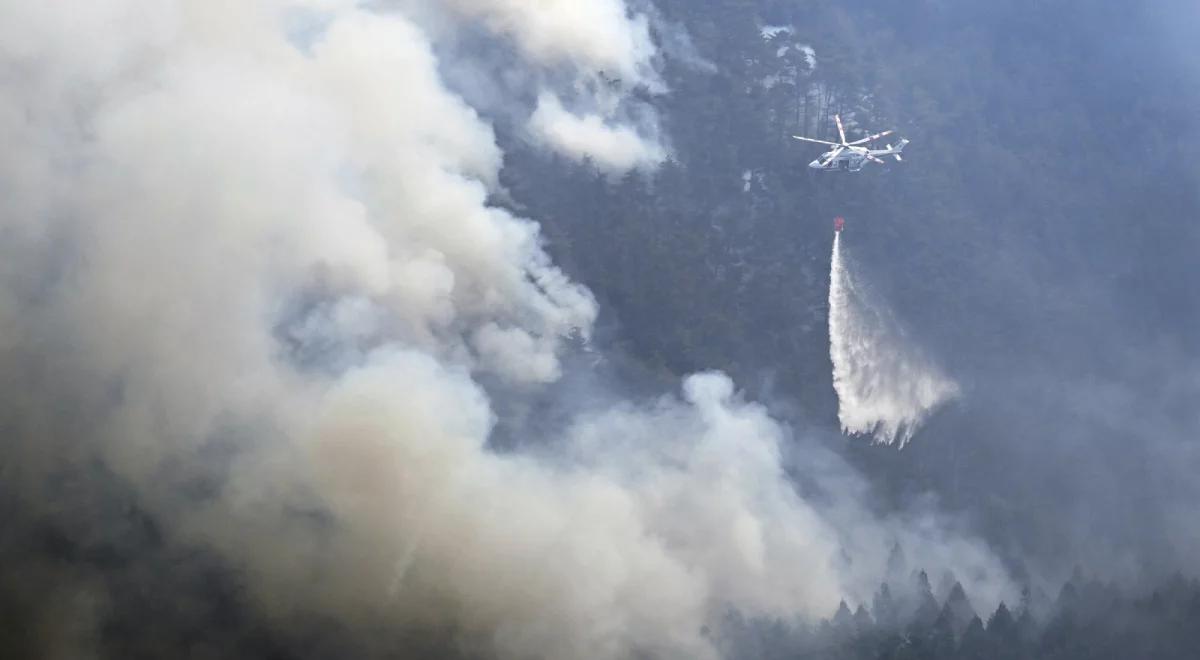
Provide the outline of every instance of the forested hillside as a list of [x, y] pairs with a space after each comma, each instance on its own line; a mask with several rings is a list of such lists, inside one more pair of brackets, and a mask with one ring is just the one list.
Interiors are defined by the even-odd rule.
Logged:
[[[504, 182], [532, 215], [543, 219], [552, 253], [597, 294], [621, 347], [666, 374], [722, 368], [757, 395], [798, 403], [797, 420], [832, 420], [825, 308], [832, 217], [844, 215], [849, 253], [916, 339], [963, 381], [971, 393], [936, 417], [908, 450], [831, 440], [869, 470], [893, 505], [931, 489], [1020, 557], [1035, 556], [1065, 575], [1075, 562], [1120, 565], [1125, 578], [1194, 560], [1175, 554], [1161, 503], [1189, 501], [1196, 495], [1161, 452], [1197, 427], [1182, 407], [1195, 386], [1154, 375], [1198, 359], [1192, 333], [1200, 325], [1191, 252], [1197, 244], [1195, 166], [1186, 149], [1198, 137], [1188, 65], [1176, 40], [1144, 38], [1164, 31], [1174, 8], [1160, 3], [1097, 9], [1091, 3], [673, 2], [656, 3], [667, 20], [685, 27], [704, 63], [667, 60], [668, 93], [657, 99], [673, 158], [657, 172], [613, 176], [574, 167], [515, 148]], [[791, 134], [830, 137], [834, 112], [848, 118], [852, 133], [889, 128], [912, 140], [904, 161], [846, 176], [806, 169], [820, 148], [788, 139]], [[1115, 544], [1093, 554], [1096, 537]]]

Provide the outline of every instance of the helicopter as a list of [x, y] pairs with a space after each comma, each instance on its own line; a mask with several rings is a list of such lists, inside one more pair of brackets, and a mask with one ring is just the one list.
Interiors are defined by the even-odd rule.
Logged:
[[884, 163], [880, 156], [893, 156], [897, 161], [901, 161], [901, 151], [910, 141], [902, 138], [894, 147], [889, 143], [885, 149], [872, 149], [862, 145], [886, 136], [892, 134], [892, 129], [851, 142], [847, 142], [843, 125], [839, 115], [834, 116], [841, 142], [839, 143], [793, 135], [793, 139], [832, 146], [833, 148], [808, 164], [810, 168], [825, 171], [839, 171], [858, 172], [869, 162]]

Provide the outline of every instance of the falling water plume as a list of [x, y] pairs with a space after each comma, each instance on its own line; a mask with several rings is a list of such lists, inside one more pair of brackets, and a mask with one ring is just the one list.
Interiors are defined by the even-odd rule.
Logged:
[[839, 402], [838, 416], [843, 432], [858, 435], [872, 435], [879, 443], [905, 445], [919, 426], [935, 408], [958, 395], [959, 387], [908, 341], [902, 329], [887, 307], [873, 297], [856, 277], [842, 252], [839, 233], [835, 233], [831, 263], [829, 306], [830, 355], [833, 367], [833, 383]]

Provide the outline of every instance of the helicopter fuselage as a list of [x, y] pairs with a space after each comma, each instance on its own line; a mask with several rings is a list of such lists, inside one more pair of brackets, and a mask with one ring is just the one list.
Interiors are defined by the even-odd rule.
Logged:
[[814, 169], [825, 171], [842, 171], [857, 172], [863, 169], [868, 160], [865, 154], [866, 150], [862, 153], [855, 151], [845, 150], [832, 160], [828, 160], [832, 151], [826, 153], [809, 163], [808, 167]]

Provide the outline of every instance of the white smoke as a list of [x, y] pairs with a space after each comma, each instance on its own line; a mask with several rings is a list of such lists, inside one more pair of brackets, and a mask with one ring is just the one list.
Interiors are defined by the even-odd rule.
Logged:
[[[479, 55], [475, 43], [456, 49], [455, 75], [468, 81], [467, 95], [483, 98], [500, 94], [503, 100], [487, 99], [491, 112], [508, 113], [514, 98], [531, 95], [538, 100], [533, 108], [522, 108], [520, 120], [532, 141], [575, 160], [589, 162], [607, 174], [620, 174], [633, 169], [651, 170], [667, 158], [654, 107], [631, 96], [633, 89], [653, 96], [667, 91], [655, 67], [660, 58], [651, 35], [652, 15], [631, 11], [622, 0], [554, 0], [532, 3], [521, 0], [395, 0], [424, 27], [448, 41], [460, 40], [464, 26], [478, 30], [509, 46]], [[673, 27], [659, 21], [658, 33], [669, 36], [671, 44], [688, 42]], [[691, 61], [699, 59], [683, 48], [675, 48], [673, 56]], [[514, 49], [521, 57], [513, 66], [505, 53]]]
[[839, 400], [839, 419], [844, 432], [856, 434], [872, 434], [878, 442], [905, 446], [919, 426], [934, 409], [959, 395], [959, 386], [945, 375], [906, 338], [902, 329], [882, 302], [874, 299], [855, 278], [842, 252], [839, 231], [834, 239], [831, 263], [829, 302], [830, 355], [833, 366], [833, 384]]
[[509, 36], [519, 49], [530, 58], [544, 64], [569, 63], [580, 69], [620, 78], [630, 86], [643, 85], [658, 88], [661, 84], [651, 62], [657, 51], [651, 39], [648, 17], [644, 15], [632, 13], [622, 0], [549, 0], [533, 3], [522, 0], [448, 0], [447, 5], [464, 16], [480, 19], [492, 31]]
[[666, 152], [655, 143], [646, 141], [627, 125], [609, 125], [602, 116], [595, 114], [579, 116], [565, 110], [558, 98], [550, 94], [543, 94], [539, 99], [537, 108], [530, 121], [530, 128], [534, 135], [543, 142], [577, 161], [592, 160], [599, 168], [612, 173], [620, 173], [634, 169], [651, 169], [666, 160]]
[[[710, 373], [686, 380], [683, 399], [620, 406], [580, 418], [547, 454], [497, 454], [486, 446], [496, 417], [481, 381], [519, 388], [554, 383], [568, 337], [587, 337], [596, 314], [594, 298], [550, 263], [533, 222], [486, 204], [503, 156], [487, 123], [443, 84], [429, 34], [404, 9], [380, 13], [350, 2], [98, 0], [84, 6], [9, 2], [0, 5], [0, 68], [11, 72], [0, 100], [0, 194], [0, 421], [8, 431], [7, 473], [44, 498], [39, 476], [96, 459], [138, 490], [140, 505], [168, 524], [173, 539], [212, 545], [247, 576], [258, 601], [274, 616], [314, 610], [362, 630], [452, 630], [460, 647], [504, 658], [715, 657], [706, 628], [728, 607], [770, 616], [827, 615], [843, 596], [863, 601], [881, 573], [888, 540], [896, 538], [1000, 594], [1004, 572], [980, 545], [923, 516], [919, 524], [874, 516], [862, 503], [864, 487], [844, 465], [822, 454], [812, 478], [826, 494], [820, 505], [799, 498], [785, 475], [782, 449], [794, 439], [760, 407], [739, 400], [727, 378]], [[455, 7], [493, 22], [537, 56], [610, 39], [608, 22], [589, 35], [534, 39], [558, 29], [515, 3], [460, 3]], [[208, 452], [220, 442], [234, 445], [228, 464], [214, 465]], [[198, 499], [181, 486], [206, 483], [213, 494]], [[294, 11], [312, 12], [298, 41]], [[594, 0], [601, 15], [616, 3]], [[582, 60], [603, 59], [584, 47]]]

